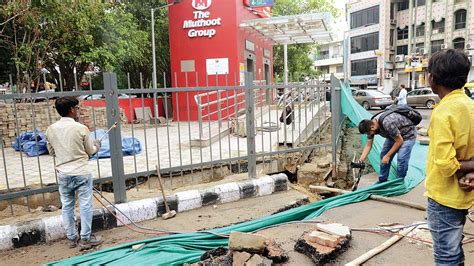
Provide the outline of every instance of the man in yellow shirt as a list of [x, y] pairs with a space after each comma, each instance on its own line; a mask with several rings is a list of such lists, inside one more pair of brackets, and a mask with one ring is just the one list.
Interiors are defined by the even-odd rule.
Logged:
[[427, 165], [426, 190], [425, 194], [428, 198], [427, 217], [433, 240], [433, 252], [436, 265], [464, 265], [464, 255], [462, 247], [463, 231], [468, 209], [472, 207], [474, 200], [474, 193], [468, 180], [473, 175], [467, 173], [474, 172], [474, 101], [466, 96], [462, 89], [467, 80], [471, 64], [467, 56], [461, 51], [451, 50], [435, 53], [430, 60], [428, 69], [430, 86], [435, 94], [439, 95], [441, 101], [432, 112], [429, 131], [430, 141]]

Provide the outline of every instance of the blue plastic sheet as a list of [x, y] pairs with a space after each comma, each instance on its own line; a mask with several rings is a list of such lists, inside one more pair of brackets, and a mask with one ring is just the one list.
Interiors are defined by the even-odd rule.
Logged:
[[23, 132], [20, 135], [12, 145], [15, 151], [20, 151], [24, 152], [27, 156], [32, 157], [39, 156], [44, 154], [48, 154], [46, 136], [44, 133], [37, 129], [36, 130]]
[[[110, 158], [111, 154], [110, 153], [110, 144], [108, 135], [104, 129], [99, 129], [90, 133], [91, 139], [99, 139], [103, 137], [101, 142], [102, 142], [101, 148], [98, 153], [94, 155], [93, 159], [102, 158]], [[140, 141], [136, 138], [126, 137], [122, 137], [122, 151], [124, 156], [127, 156], [139, 154], [142, 150]]]

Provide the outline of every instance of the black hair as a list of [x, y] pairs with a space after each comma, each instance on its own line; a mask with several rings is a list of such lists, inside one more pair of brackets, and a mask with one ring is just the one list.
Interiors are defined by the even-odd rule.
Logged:
[[79, 105], [79, 101], [75, 97], [67, 96], [66, 97], [62, 97], [57, 99], [55, 102], [55, 107], [57, 111], [61, 117], [67, 117], [69, 114], [70, 113], [70, 109], [75, 107]]
[[450, 49], [445, 51], [440, 51], [434, 54], [429, 61], [428, 71], [432, 76], [434, 83], [445, 87], [451, 90], [462, 88], [467, 82], [467, 78], [470, 70], [471, 64], [469, 59], [464, 52], [458, 50]]
[[368, 134], [370, 131], [372, 125], [372, 121], [367, 119], [365, 119], [360, 122], [358, 127], [359, 129], [360, 134]]

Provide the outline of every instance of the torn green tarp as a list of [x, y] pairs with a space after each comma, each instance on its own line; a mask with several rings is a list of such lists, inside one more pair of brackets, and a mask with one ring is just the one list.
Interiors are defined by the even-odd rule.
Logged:
[[[177, 265], [199, 261], [201, 255], [208, 250], [227, 245], [228, 239], [204, 232], [191, 233], [171, 235], [143, 240], [125, 244], [76, 257], [66, 259], [51, 263], [48, 265], [103, 265], [108, 264], [129, 266], [146, 264], [161, 265]], [[406, 193], [412, 189], [424, 179], [427, 150], [427, 146], [422, 146], [417, 143], [413, 149], [407, 178], [403, 181], [394, 179], [395, 159], [392, 166], [390, 181], [382, 184], [375, 185], [346, 194], [330, 198], [273, 215], [223, 228], [212, 230], [213, 233], [228, 234], [234, 231], [245, 232], [252, 232], [270, 226], [292, 221], [308, 220], [319, 216], [329, 209], [365, 200], [372, 194], [387, 196], [396, 196]], [[341, 84], [342, 94], [342, 105], [343, 113], [349, 118], [352, 123], [357, 124], [363, 119], [370, 118], [371, 114], [366, 111], [352, 98], [350, 90]], [[379, 172], [379, 155], [383, 142], [382, 138], [376, 137], [373, 148], [369, 156], [369, 160], [375, 170]], [[134, 251], [131, 246], [143, 243], [147, 244], [141, 249]], [[365, 144], [366, 139], [362, 138]]]

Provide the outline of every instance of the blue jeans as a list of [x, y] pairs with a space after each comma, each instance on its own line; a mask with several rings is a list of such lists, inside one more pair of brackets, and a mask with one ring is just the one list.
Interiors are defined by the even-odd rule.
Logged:
[[[388, 164], [380, 164], [380, 169], [379, 182], [384, 182], [388, 180], [389, 173], [392, 161], [396, 153], [397, 155], [397, 177], [402, 179], [406, 177], [408, 169], [411, 152], [416, 141], [416, 138], [411, 140], [405, 140], [401, 146], [398, 150], [390, 159]], [[396, 142], [390, 139], [386, 139], [383, 146], [380, 156], [381, 160], [385, 156], [395, 143]]]
[[78, 176], [68, 176], [59, 174], [58, 177], [59, 189], [62, 206], [62, 217], [66, 230], [67, 239], [74, 240], [77, 236], [77, 231], [75, 223], [75, 215], [74, 211], [75, 205], [75, 194], [77, 191], [79, 205], [80, 209], [81, 229], [80, 235], [81, 239], [86, 240], [90, 239], [93, 213], [92, 196], [93, 192], [92, 187], [93, 184], [92, 175]]
[[467, 210], [460, 210], [451, 208], [440, 204], [433, 200], [428, 198], [427, 214], [428, 218], [428, 225], [430, 229], [433, 241], [433, 253], [436, 266], [437, 265], [458, 265], [464, 262], [464, 253], [462, 248], [463, 230], [466, 220]]

